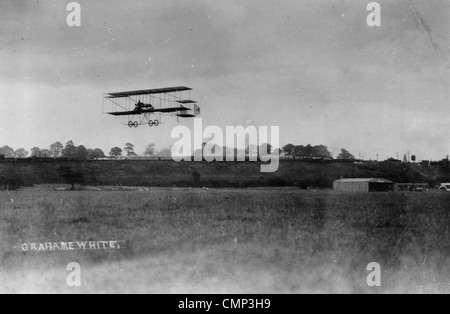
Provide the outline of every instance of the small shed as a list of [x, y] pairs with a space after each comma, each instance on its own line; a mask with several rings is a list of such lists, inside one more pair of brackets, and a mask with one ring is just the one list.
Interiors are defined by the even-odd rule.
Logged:
[[342, 179], [334, 181], [334, 190], [342, 192], [355, 192], [359, 193], [380, 192], [389, 192], [394, 191], [394, 182], [385, 179], [373, 178], [349, 178], [347, 179]]

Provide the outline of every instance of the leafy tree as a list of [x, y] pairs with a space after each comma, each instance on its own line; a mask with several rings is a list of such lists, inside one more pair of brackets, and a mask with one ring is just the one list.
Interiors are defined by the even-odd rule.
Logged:
[[120, 147], [115, 147], [113, 148], [112, 148], [109, 154], [112, 157], [117, 157], [122, 156], [122, 149], [118, 148]]
[[261, 155], [271, 154], [272, 152], [272, 145], [266, 143], [264, 144], [263, 144], [258, 148], [260, 156]]
[[130, 143], [126, 143], [125, 146], [124, 150], [128, 153], [127, 154], [128, 157], [133, 156], [137, 156], [137, 155], [134, 151], [134, 149], [135, 145]]
[[204, 154], [204, 150], [208, 143], [209, 142], [204, 141], [202, 144], [202, 148], [200, 149], [195, 150], [193, 154], [194, 157], [197, 158], [203, 158]]
[[281, 155], [282, 154], [282, 150], [280, 149], [275, 149], [272, 153], [272, 154], [277, 155]]
[[20, 148], [15, 151], [14, 156], [16, 158], [26, 158], [28, 156], [28, 152], [23, 148]]
[[44, 157], [49, 158], [51, 157], [51, 153], [50, 150], [46, 149], [44, 149], [40, 151], [40, 153], [39, 157]]
[[105, 158], [105, 154], [104, 153], [101, 149], [97, 148], [95, 149], [88, 149], [87, 152], [87, 159], [92, 160], [100, 158]]
[[283, 152], [284, 152], [288, 155], [293, 155], [294, 153], [295, 145], [291, 144], [289, 144], [287, 145], [282, 148]]
[[[202, 149], [195, 152], [194, 151], [194, 156], [198, 155], [212, 157], [210, 156], [215, 156], [216, 154], [220, 154], [225, 150], [220, 146], [216, 144], [215, 143], [215, 138], [210, 138], [206, 140], [208, 141], [203, 142], [202, 145]], [[239, 153], [245, 153], [245, 151], [243, 151]]]
[[0, 155], [4, 155], [6, 157], [14, 157], [14, 149], [8, 146], [4, 146], [0, 148]]
[[143, 154], [145, 156], [153, 156], [157, 154], [157, 152], [155, 148], [155, 144], [151, 143], [147, 145]]
[[246, 151], [246, 156], [251, 157], [257, 157], [258, 155], [258, 147], [256, 145], [250, 144], [252, 145], [247, 146]]
[[292, 155], [296, 157], [303, 158], [321, 157], [332, 158], [332, 154], [328, 149], [328, 147], [321, 145], [313, 146], [309, 144], [306, 146], [301, 145], [295, 146], [292, 148], [290, 144], [286, 146], [282, 149], [287, 153], [292, 152]]
[[296, 145], [293, 150], [293, 154], [295, 157], [304, 158], [306, 157], [306, 151], [305, 146], [301, 145]]
[[88, 156], [88, 151], [85, 146], [81, 145], [77, 147], [76, 148], [77, 158], [80, 160], [87, 160]]
[[57, 170], [58, 174], [64, 178], [67, 183], [71, 184], [71, 189], [74, 190], [75, 183], [76, 184], [83, 184], [85, 181], [83, 173], [80, 171], [76, 171], [71, 168], [72, 167], [66, 166], [62, 166]]
[[309, 145], [306, 146], [300, 145], [295, 147], [293, 152], [295, 157], [305, 158], [309, 158], [313, 156], [313, 146]]
[[31, 156], [34, 157], [40, 157], [41, 155], [41, 151], [39, 147], [33, 147], [31, 150]]
[[330, 151], [329, 153], [328, 147], [327, 147], [323, 145], [317, 145], [319, 146], [314, 146], [311, 151], [311, 157], [321, 157], [332, 158], [332, 155]]
[[196, 171], [195, 171], [191, 174], [193, 175], [193, 179], [195, 184], [200, 184], [201, 180], [201, 175]]
[[304, 148], [305, 150], [305, 157], [308, 158], [312, 157], [313, 155], [313, 146], [309, 144]]
[[167, 148], [163, 148], [157, 155], [160, 157], [171, 157], [172, 155], [172, 154], [171, 150]]
[[74, 159], [78, 158], [77, 148], [75, 146], [73, 142], [74, 141], [71, 141], [67, 142], [65, 147], [63, 151], [62, 152], [62, 157], [66, 158], [70, 158]]
[[102, 149], [97, 148], [95, 149], [94, 150], [96, 157], [97, 158], [104, 158], [106, 157], [105, 154]]
[[193, 152], [193, 156], [196, 158], [203, 158], [203, 149], [198, 149]]
[[237, 150], [238, 149], [234, 150], [226, 146], [223, 148], [224, 156], [225, 160], [227, 156], [236, 156], [236, 152]]
[[86, 154], [87, 152], [87, 159], [90, 160], [94, 160], [95, 158], [94, 154], [95, 156], [95, 154], [93, 149], [87, 149]]
[[206, 157], [206, 155], [215, 155], [221, 152], [223, 148], [218, 145], [212, 144], [208, 144], [204, 147], [203, 152], [203, 153]]
[[63, 150], [64, 150], [64, 146], [60, 142], [56, 142], [50, 145], [50, 147], [51, 157], [56, 158], [61, 157]]
[[341, 153], [338, 155], [337, 159], [342, 160], [354, 160], [355, 158], [350, 152], [345, 149], [341, 149]]

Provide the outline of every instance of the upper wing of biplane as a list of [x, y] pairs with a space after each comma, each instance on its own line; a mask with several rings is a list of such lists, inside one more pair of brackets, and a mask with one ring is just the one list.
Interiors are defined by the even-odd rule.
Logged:
[[191, 100], [180, 100], [176, 102], [179, 102], [177, 103], [184, 104], [195, 104], [198, 102]]
[[124, 92], [112, 93], [108, 93], [106, 97], [107, 98], [121, 98], [135, 96], [151, 95], [158, 94], [164, 94], [176, 92], [191, 91], [192, 89], [188, 87], [182, 86], [177, 87], [164, 88], [156, 89], [144, 90], [132, 91]]

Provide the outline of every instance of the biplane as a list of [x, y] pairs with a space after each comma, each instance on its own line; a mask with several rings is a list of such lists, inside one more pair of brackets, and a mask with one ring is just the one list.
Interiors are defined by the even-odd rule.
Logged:
[[193, 118], [199, 115], [201, 110], [196, 101], [191, 100], [191, 94], [192, 88], [182, 86], [176, 87], [122, 92], [108, 93], [104, 95], [103, 106], [103, 112], [113, 116], [127, 117], [127, 125], [131, 128], [136, 128], [141, 125], [158, 126], [162, 123], [162, 115], [176, 116], [178, 118]]

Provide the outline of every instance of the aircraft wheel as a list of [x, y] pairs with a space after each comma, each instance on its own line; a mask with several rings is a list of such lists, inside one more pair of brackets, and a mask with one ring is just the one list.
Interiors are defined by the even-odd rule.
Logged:
[[139, 124], [136, 120], [133, 124], [133, 125], [136, 129], [139, 125]]
[[150, 127], [153, 127], [155, 124], [153, 120], [149, 120], [148, 124], [149, 124]]
[[160, 124], [159, 120], [155, 120], [154, 123], [154, 124], [157, 128]]
[[128, 125], [131, 129], [134, 125], [135, 124], [131, 121], [129, 121]]

